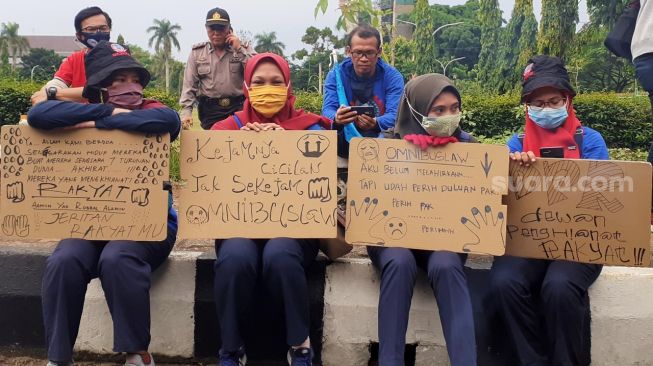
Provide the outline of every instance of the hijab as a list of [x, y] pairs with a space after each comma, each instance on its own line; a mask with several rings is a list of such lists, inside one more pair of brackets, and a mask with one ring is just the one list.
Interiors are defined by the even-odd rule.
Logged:
[[[405, 89], [399, 107], [395, 127], [395, 133], [402, 138], [406, 135], [415, 134], [428, 135], [428, 132], [421, 126], [421, 120], [416, 119], [420, 116], [413, 114], [408, 104], [416, 111], [425, 116], [428, 115], [430, 107], [435, 99], [443, 92], [453, 92], [461, 105], [461, 98], [459, 92], [453, 85], [450, 79], [441, 74], [430, 73], [419, 76], [412, 79], [405, 85]], [[461, 130], [457, 130], [454, 136], [459, 134]]]
[[[325, 129], [331, 129], [331, 122], [328, 118], [304, 111], [301, 109], [295, 109], [294, 104], [296, 99], [293, 92], [290, 80], [290, 69], [286, 60], [281, 56], [271, 53], [263, 53], [255, 56], [248, 60], [244, 72], [244, 81], [243, 90], [245, 98], [243, 110], [235, 113], [242, 125], [250, 122], [269, 123], [275, 123], [288, 130], [304, 130], [313, 125], [318, 124]], [[268, 118], [258, 113], [252, 106], [249, 100], [249, 90], [254, 72], [260, 64], [265, 62], [272, 62], [280, 69], [287, 87], [287, 101], [283, 108], [276, 114]], [[240, 128], [233, 115], [223, 121], [215, 123], [212, 128], [218, 130], [235, 130]]]

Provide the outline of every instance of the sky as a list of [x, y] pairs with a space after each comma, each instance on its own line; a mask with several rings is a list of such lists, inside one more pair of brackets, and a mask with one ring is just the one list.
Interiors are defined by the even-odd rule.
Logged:
[[[19, 35], [69, 35], [74, 38], [73, 20], [76, 13], [83, 8], [95, 5], [99, 6], [113, 18], [112, 40], [116, 40], [118, 34], [122, 34], [127, 42], [147, 48], [149, 36], [146, 29], [153, 24], [153, 19], [167, 19], [181, 26], [182, 30], [178, 34], [181, 50], [174, 53], [174, 58], [185, 62], [193, 44], [207, 40], [204, 22], [208, 10], [218, 5], [229, 12], [232, 24], [236, 31], [246, 30], [254, 34], [265, 32], [276, 31], [278, 39], [286, 45], [286, 55], [290, 55], [297, 50], [309, 47], [301, 42], [305, 29], [312, 25], [321, 28], [328, 26], [334, 28], [338, 17], [337, 0], [330, 0], [330, 7], [325, 14], [320, 14], [314, 19], [314, 7], [318, 0], [224, 0], [220, 1], [198, 0], [103, 0], [91, 1], [64, 0], [60, 1], [38, 1], [38, 11], [34, 9], [34, 2], [14, 2], [9, 10], [6, 5], [0, 13], [0, 23], [13, 22], [20, 24]], [[515, 1], [499, 0], [504, 19], [508, 20]], [[463, 5], [466, 0], [430, 0], [430, 4]], [[588, 18], [584, 1], [581, 1], [580, 14], [580, 24], [587, 22]], [[539, 20], [541, 0], [534, 0], [536, 16]]]

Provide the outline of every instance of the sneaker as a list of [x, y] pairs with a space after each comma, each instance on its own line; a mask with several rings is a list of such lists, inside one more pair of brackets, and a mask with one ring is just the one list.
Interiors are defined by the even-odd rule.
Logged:
[[312, 348], [307, 348], [302, 347], [294, 349], [291, 348], [288, 352], [287, 358], [289, 366], [312, 366], [312, 361], [314, 354]]
[[218, 366], [245, 366], [247, 361], [247, 357], [246, 356], [244, 347], [241, 347], [240, 349], [234, 352], [227, 352], [220, 349], [219, 354], [219, 361]]
[[70, 362], [59, 363], [51, 361], [49, 361], [46, 366], [74, 366], [74, 363], [72, 361]]
[[133, 354], [131, 353], [127, 354], [127, 358], [124, 366], [155, 366], [155, 363], [150, 353], [148, 352], [143, 352], [141, 353], [137, 353]]

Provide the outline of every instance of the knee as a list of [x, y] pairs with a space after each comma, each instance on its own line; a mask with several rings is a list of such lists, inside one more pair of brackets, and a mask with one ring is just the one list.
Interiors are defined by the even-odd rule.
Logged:
[[92, 243], [88, 243], [87, 241], [79, 239], [66, 239], [61, 241], [53, 253], [46, 260], [46, 271], [54, 271], [66, 268], [73, 268], [82, 266], [81, 251], [75, 249], [75, 247], [82, 245], [95, 245]]
[[215, 264], [215, 269], [216, 275], [221, 274], [244, 274], [250, 272], [255, 273], [257, 264], [257, 252], [256, 245], [252, 240], [243, 238], [234, 238], [232, 239], [224, 240], [220, 245]]
[[297, 265], [301, 266], [303, 257], [300, 245], [296, 240], [288, 238], [276, 238], [268, 241], [263, 251], [263, 266], [264, 270], [280, 270]]
[[387, 274], [394, 275], [406, 276], [410, 278], [415, 278], [417, 270], [417, 266], [415, 258], [413, 254], [410, 250], [402, 248], [387, 248], [386, 251], [391, 251], [388, 253], [383, 253], [388, 255], [388, 258], [382, 266], [381, 271], [383, 276]]
[[463, 265], [460, 259], [457, 254], [450, 253], [452, 254], [445, 257], [430, 261], [428, 267], [428, 277], [431, 282], [436, 281], [441, 278], [456, 278], [454, 277], [464, 278], [464, 272]]
[[147, 263], [135, 257], [135, 253], [131, 253], [132, 246], [139, 245], [138, 243], [130, 242], [112, 242], [106, 245], [100, 256], [98, 264], [99, 273], [103, 277], [112, 274], [124, 273], [125, 271], [129, 272], [130, 268], [134, 268], [134, 262], [138, 265], [147, 265]]
[[501, 295], [518, 293], [522, 293], [528, 286], [522, 282], [516, 273], [509, 271], [501, 270], [503, 271], [491, 271], [490, 282], [490, 289], [491, 293]]
[[580, 294], [571, 281], [561, 276], [547, 276], [542, 283], [541, 294], [542, 299], [545, 304], [554, 305], [572, 302], [575, 300], [580, 301]]

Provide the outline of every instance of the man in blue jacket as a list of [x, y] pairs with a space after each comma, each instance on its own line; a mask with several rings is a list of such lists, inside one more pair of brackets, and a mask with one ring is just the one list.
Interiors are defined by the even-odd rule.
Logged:
[[[383, 61], [380, 57], [382, 51], [380, 33], [369, 25], [365, 24], [360, 24], [350, 32], [347, 38], [346, 52], [349, 57], [340, 64], [342, 84], [348, 105], [341, 105], [338, 96], [336, 74], [333, 69], [326, 77], [322, 114], [328, 118], [334, 121], [334, 126], [338, 131], [338, 154], [343, 157], [348, 157], [348, 143], [344, 140], [343, 127], [348, 124], [353, 123], [361, 135], [368, 137], [380, 136], [381, 132], [394, 127], [398, 107], [404, 86], [403, 76], [395, 68]], [[374, 116], [359, 114], [351, 110], [350, 106], [371, 106], [374, 110]]]

